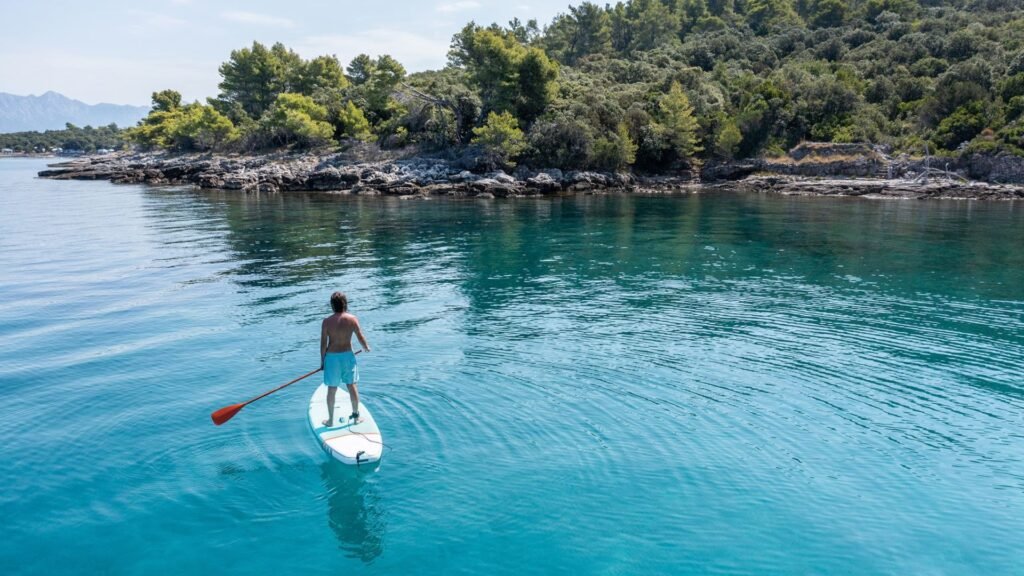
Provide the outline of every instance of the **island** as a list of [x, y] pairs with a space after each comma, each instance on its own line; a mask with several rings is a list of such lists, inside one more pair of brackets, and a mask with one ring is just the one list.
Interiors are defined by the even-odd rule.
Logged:
[[345, 66], [333, 54], [306, 59], [281, 43], [238, 48], [220, 67], [220, 94], [203, 102], [186, 103], [171, 89], [153, 93], [151, 113], [137, 125], [122, 132], [121, 153], [79, 160], [41, 173], [52, 178], [105, 178], [116, 182], [185, 183], [258, 192], [308, 190], [426, 196], [439, 193], [505, 196], [605, 189], [664, 192], [710, 183], [795, 193], [833, 193], [911, 197], [1019, 198], [1024, 179], [1024, 12], [1015, 3], [889, 0], [849, 3], [832, 0], [636, 0], [603, 6], [588, 2], [573, 6], [542, 28], [533, 20], [483, 26], [470, 22], [453, 37], [446, 68], [409, 74], [392, 56], [358, 55]]

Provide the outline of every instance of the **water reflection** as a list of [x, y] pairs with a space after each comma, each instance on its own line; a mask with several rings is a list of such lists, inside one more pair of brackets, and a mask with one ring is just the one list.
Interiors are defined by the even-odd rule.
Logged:
[[[1006, 249], [1024, 242], [1024, 208], [1012, 203], [918, 202], [885, 202], [843, 198], [784, 198], [753, 195], [714, 194], [679, 197], [640, 197], [618, 194], [488, 202], [439, 199], [421, 201], [299, 193], [264, 197], [214, 191], [150, 190], [161, 217], [150, 220], [163, 231], [184, 222], [222, 232], [233, 265], [227, 272], [241, 288], [281, 288], [328, 280], [346, 272], [370, 274], [387, 284], [385, 294], [396, 294], [423, 273], [444, 274], [459, 286], [474, 308], [494, 308], [524, 294], [550, 294], [552, 278], [578, 285], [590, 280], [608, 280], [628, 289], [658, 278], [681, 277], [703, 280], [709, 276], [721, 281], [777, 276], [829, 283], [834, 276], [857, 278], [873, 276], [898, 289], [915, 288], [904, 281], [932, 273], [951, 278], [942, 288], [1009, 299], [1022, 298], [1016, 270], [1024, 265], [1021, 252]], [[987, 276], [971, 286], [952, 279]], [[261, 292], [269, 305], [283, 294]]]
[[325, 462], [321, 467], [321, 476], [327, 496], [328, 510], [328, 524], [338, 539], [339, 547], [348, 557], [358, 559], [367, 564], [372, 563], [384, 551], [384, 535], [386, 528], [385, 514], [380, 497], [372, 481], [368, 481], [367, 474], [373, 474], [368, 470], [353, 469], [335, 462]]

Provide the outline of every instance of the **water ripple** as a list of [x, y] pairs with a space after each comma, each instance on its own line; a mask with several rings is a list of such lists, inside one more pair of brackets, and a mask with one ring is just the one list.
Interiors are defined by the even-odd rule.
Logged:
[[[32, 162], [0, 166], [0, 474], [8, 480], [0, 497], [5, 526], [0, 559], [25, 575], [74, 566], [87, 573], [208, 572], [211, 558], [239, 573], [359, 571], [369, 573], [838, 573], [1013, 573], [1021, 563], [1015, 536], [1024, 530], [1024, 383], [1024, 255], [1024, 210], [1007, 203], [896, 203], [705, 194], [667, 198], [615, 194], [501, 201], [400, 202], [395, 199], [314, 194], [244, 195], [231, 192], [32, 180]], [[251, 405], [222, 428], [209, 425], [209, 411], [256, 395], [313, 368], [328, 294], [345, 290], [375, 349], [360, 358], [361, 390], [389, 445], [379, 469], [357, 470], [329, 462], [310, 437], [304, 418], [315, 377]]]

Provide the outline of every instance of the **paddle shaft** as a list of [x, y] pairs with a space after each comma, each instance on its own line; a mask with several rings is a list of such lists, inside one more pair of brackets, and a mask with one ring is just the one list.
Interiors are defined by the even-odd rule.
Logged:
[[322, 370], [322, 367], [317, 369], [292, 380], [280, 386], [242, 403], [242, 407], [263, 398], [280, 390], [306, 378]]
[[[241, 404], [243, 407], [249, 404], [276, 392], [323, 370], [323, 366], [315, 370], [296, 378], [289, 382], [266, 392]], [[354, 353], [357, 355], [363, 351], [361, 350]]]
[[[280, 386], [266, 392], [245, 402], [224, 407], [212, 413], [211, 418], [214, 424], [218, 426], [223, 424], [235, 416], [241, 409], [250, 404], [321, 371], [323, 367], [317, 369], [292, 380]], [[361, 351], [355, 352], [358, 355]]]

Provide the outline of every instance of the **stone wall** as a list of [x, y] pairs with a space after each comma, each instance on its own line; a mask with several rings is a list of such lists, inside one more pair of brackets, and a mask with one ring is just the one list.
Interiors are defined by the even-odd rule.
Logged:
[[1024, 184], [1024, 157], [1014, 156], [1008, 154], [994, 155], [986, 155], [976, 154], [964, 159], [962, 163], [969, 177], [976, 180], [998, 183]]

